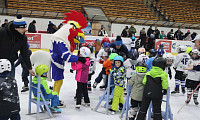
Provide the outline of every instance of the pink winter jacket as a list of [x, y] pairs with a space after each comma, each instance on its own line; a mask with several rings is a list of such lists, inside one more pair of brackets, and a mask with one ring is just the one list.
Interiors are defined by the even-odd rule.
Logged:
[[90, 63], [90, 59], [88, 58], [86, 58], [86, 60], [85, 64], [81, 63], [83, 62], [77, 61], [77, 63], [72, 62], [71, 64], [71, 68], [74, 70], [77, 70], [76, 75], [76, 81], [83, 83], [87, 83], [88, 81], [89, 67]]

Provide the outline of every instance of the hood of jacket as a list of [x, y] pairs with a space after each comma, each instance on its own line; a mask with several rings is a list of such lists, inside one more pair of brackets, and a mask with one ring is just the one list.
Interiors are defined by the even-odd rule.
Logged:
[[162, 71], [164, 70], [159, 67], [157, 67], [153, 66], [151, 70], [149, 72], [150, 76], [155, 77], [153, 78], [158, 77], [163, 74], [164, 71]]
[[139, 77], [144, 78], [144, 76], [147, 74], [145, 73], [136, 73]]

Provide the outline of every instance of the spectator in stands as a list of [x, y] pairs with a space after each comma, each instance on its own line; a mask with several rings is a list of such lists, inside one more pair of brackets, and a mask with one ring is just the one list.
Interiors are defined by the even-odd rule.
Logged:
[[174, 36], [173, 29], [170, 30], [172, 31], [168, 32], [167, 37], [169, 40], [174, 40]]
[[167, 37], [164, 32], [165, 31], [161, 31], [161, 34], [159, 35], [159, 39], [162, 39], [167, 38]]
[[183, 40], [191, 41], [192, 40], [191, 35], [192, 34], [188, 34], [186, 38]]
[[8, 19], [5, 19], [3, 25], [2, 23], [1, 27], [5, 27], [8, 23]]
[[155, 37], [155, 39], [159, 39], [160, 32], [156, 26], [154, 31]]
[[146, 35], [145, 28], [142, 28], [141, 32], [140, 30], [140, 35], [139, 39], [141, 40], [140, 45], [140, 47], [144, 47], [145, 49], [146, 45], [146, 38], [147, 36]]
[[49, 22], [47, 30], [47, 34], [48, 33], [52, 34], [56, 32], [56, 27], [50, 20]]
[[105, 42], [109, 42], [110, 44], [110, 42], [109, 38], [105, 35], [106, 36], [102, 39], [101, 44], [101, 48], [103, 44]]
[[126, 26], [123, 30], [121, 34], [122, 37], [128, 37], [128, 29], [129, 31], [128, 26]]
[[28, 31], [30, 33], [36, 33], [36, 26], [35, 28], [36, 21], [34, 20], [29, 24]]
[[177, 40], [183, 40], [184, 36], [182, 31], [181, 33], [180, 26], [176, 32], [175, 31], [174, 38]]
[[196, 38], [197, 33], [195, 32], [194, 31], [191, 35], [192, 40], [194, 40], [195, 36]]
[[63, 25], [63, 23], [60, 23], [57, 29], [58, 31]]
[[104, 26], [102, 24], [101, 29], [100, 31], [99, 29], [98, 36], [104, 36], [106, 33], [107, 35], [107, 33]]
[[190, 30], [188, 30], [187, 33], [185, 33], [184, 39], [185, 38], [190, 34]]
[[134, 25], [133, 23], [129, 29], [129, 37], [135, 36], [136, 30], [134, 27]]
[[150, 39], [150, 35], [153, 34], [154, 30], [153, 32], [152, 26], [150, 26], [147, 32], [147, 35]]

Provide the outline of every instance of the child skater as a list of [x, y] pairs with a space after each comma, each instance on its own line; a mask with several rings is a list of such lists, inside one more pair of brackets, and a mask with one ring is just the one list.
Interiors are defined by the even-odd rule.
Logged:
[[[200, 85], [200, 72], [198, 71], [193, 70], [189, 70], [188, 73], [188, 75], [186, 79], [187, 94], [187, 98], [189, 98], [189, 97], [193, 92], [193, 91], [198, 85], [199, 83]], [[189, 65], [187, 66], [191, 66], [200, 65], [200, 54], [198, 50], [196, 49], [192, 51], [192, 59], [189, 60]], [[197, 88], [193, 95], [193, 98], [195, 105], [198, 105], [199, 103], [197, 99], [198, 97], [199, 88]], [[187, 101], [186, 102], [188, 105], [190, 101], [190, 99]]]
[[131, 87], [132, 87], [130, 97], [131, 95], [131, 105], [130, 114], [133, 116], [128, 119], [130, 120], [135, 120], [137, 114], [141, 105], [141, 103], [143, 95], [144, 86], [142, 82], [146, 73], [147, 67], [146, 63], [140, 62], [139, 61], [136, 65], [136, 73], [128, 82]]
[[16, 80], [11, 78], [12, 77], [7, 77], [9, 73], [10, 75], [11, 69], [11, 64], [9, 60], [5, 59], [0, 59], [0, 92], [0, 120], [9, 120], [7, 119], [16, 120], [20, 120], [20, 116], [19, 111], [20, 113], [20, 108], [18, 92], [17, 84]]
[[[45, 99], [51, 99], [51, 106], [49, 106], [51, 111], [54, 113], [61, 113], [61, 109], [57, 107], [59, 106], [59, 100], [58, 93], [56, 92], [52, 92], [49, 88], [48, 84], [47, 83], [47, 72], [49, 71], [49, 67], [47, 65], [41, 64], [42, 65], [38, 65], [35, 69], [36, 74], [39, 76], [41, 76], [41, 83], [40, 81], [41, 86], [39, 87], [41, 87], [41, 91]], [[38, 82], [38, 77], [34, 77], [33, 79], [33, 83], [34, 87], [37, 87], [38, 85], [37, 86]], [[33, 88], [33, 93], [35, 98], [37, 98], [37, 89]]]
[[116, 67], [111, 73], [112, 77], [114, 78], [115, 84], [114, 92], [113, 96], [113, 100], [111, 109], [109, 109], [111, 112], [111, 114], [116, 114], [114, 113], [118, 110], [118, 106], [119, 106], [119, 110], [122, 110], [124, 102], [123, 93], [125, 85], [125, 78], [126, 70], [124, 66], [123, 67], [123, 63], [124, 61], [122, 56], [115, 56], [114, 61], [114, 63]]
[[159, 58], [155, 58], [153, 62], [153, 66], [152, 69], [148, 72], [146, 74], [142, 82], [145, 86], [144, 88], [142, 101], [139, 113], [136, 120], [143, 120], [145, 119], [148, 108], [152, 100], [153, 108], [154, 120], [162, 120], [161, 110], [161, 106], [163, 94], [166, 94], [168, 86], [168, 77], [167, 73], [164, 72], [166, 65], [166, 61], [164, 58], [158, 57]]
[[83, 94], [84, 96], [84, 101], [86, 106], [90, 106], [90, 100], [88, 94], [87, 86], [89, 70], [90, 61], [89, 56], [90, 58], [90, 49], [86, 47], [82, 47], [80, 48], [80, 52], [79, 56], [82, 57], [86, 58], [86, 61], [83, 65], [83, 63], [78, 61], [77, 63], [71, 63], [71, 68], [74, 70], [76, 70], [76, 79], [77, 83], [76, 98], [77, 96], [76, 103], [76, 108], [79, 109], [80, 109], [81, 103], [81, 99]]

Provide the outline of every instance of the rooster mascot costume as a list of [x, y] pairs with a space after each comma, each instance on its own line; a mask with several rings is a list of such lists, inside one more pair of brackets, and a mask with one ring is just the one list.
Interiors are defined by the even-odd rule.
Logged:
[[62, 23], [67, 23], [62, 27], [59, 30], [53, 34], [52, 45], [52, 46], [50, 50], [51, 57], [52, 75], [52, 79], [54, 79], [55, 83], [54, 81], [53, 91], [58, 93], [58, 95], [63, 82], [64, 76], [64, 67], [65, 61], [68, 62], [75, 62], [79, 61], [83, 63], [86, 61], [85, 58], [80, 58], [77, 56], [73, 55], [73, 52], [75, 48], [75, 44], [73, 43], [79, 43], [81, 42], [77, 39], [75, 39], [79, 36], [83, 38], [84, 39], [85, 37], [81, 29], [85, 28], [87, 25], [87, 23], [86, 16], [85, 16], [79, 11], [70, 11], [70, 13], [65, 13], [66, 17], [62, 20], [66, 20]]

